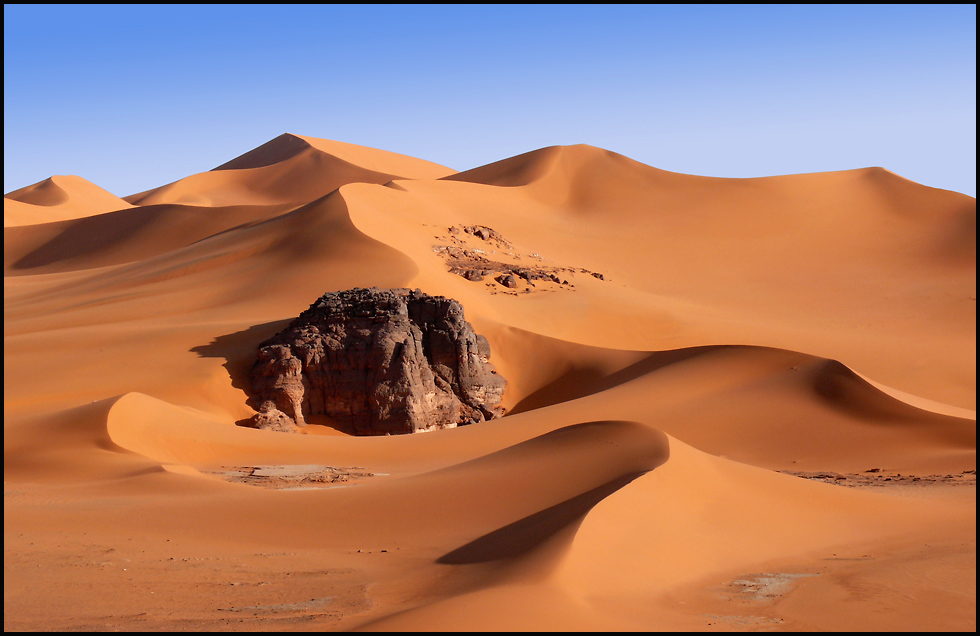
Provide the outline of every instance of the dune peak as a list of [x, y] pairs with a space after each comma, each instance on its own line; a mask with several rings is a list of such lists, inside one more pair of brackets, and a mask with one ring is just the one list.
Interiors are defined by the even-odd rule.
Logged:
[[129, 203], [88, 180], [76, 175], [55, 175], [39, 182], [14, 191], [4, 196], [4, 227], [40, 224], [92, 216], [112, 211], [132, 207]]
[[33, 205], [48, 207], [56, 206], [67, 202], [70, 197], [70, 191], [80, 188], [99, 188], [81, 177], [73, 175], [54, 175], [48, 178], [36, 183], [5, 194], [3, 198]]
[[299, 136], [288, 133], [283, 133], [275, 138], [231, 160], [212, 169], [212, 171], [251, 169], [269, 166], [289, 159], [312, 146], [307, 141]]
[[387, 175], [393, 178], [437, 178], [454, 172], [452, 169], [424, 160], [392, 152], [340, 141], [325, 139], [286, 132], [260, 146], [213, 169], [212, 172], [218, 171], [263, 168], [284, 162], [304, 152], [317, 152], [360, 168]]

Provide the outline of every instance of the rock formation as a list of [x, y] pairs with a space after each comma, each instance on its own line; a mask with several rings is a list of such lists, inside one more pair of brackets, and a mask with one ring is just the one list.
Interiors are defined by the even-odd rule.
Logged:
[[291, 422], [304, 427], [308, 416], [324, 415], [355, 436], [411, 433], [478, 422], [504, 414], [499, 406], [506, 383], [489, 362], [489, 343], [464, 320], [463, 307], [455, 300], [406, 289], [357, 289], [325, 294], [281, 332], [261, 344], [251, 376], [252, 398], [261, 411], [253, 420], [253, 426], [287, 431]]
[[251, 421], [251, 427], [278, 432], [298, 432], [298, 428], [294, 419], [276, 408], [274, 401], [266, 400], [261, 404], [259, 413], [254, 416]]
[[[444, 258], [450, 272], [472, 282], [481, 282], [493, 293], [504, 293], [513, 295], [535, 291], [575, 290], [575, 286], [569, 279], [569, 275], [588, 274], [600, 280], [605, 280], [604, 275], [584, 268], [545, 264], [541, 254], [522, 252], [491, 227], [480, 225], [465, 226], [450, 226], [446, 234], [433, 236], [440, 243], [433, 245], [433, 251]], [[492, 255], [506, 260], [492, 260]], [[484, 281], [488, 277], [497, 283]], [[528, 260], [533, 264], [521, 263]]]

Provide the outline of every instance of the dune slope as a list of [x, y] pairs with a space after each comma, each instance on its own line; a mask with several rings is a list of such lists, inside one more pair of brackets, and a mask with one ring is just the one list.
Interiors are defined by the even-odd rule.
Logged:
[[127, 201], [136, 205], [177, 204], [217, 206], [242, 205], [270, 205], [286, 203], [305, 203], [325, 195], [347, 183], [361, 182], [383, 184], [395, 179], [434, 179], [453, 173], [451, 169], [426, 161], [392, 153], [333, 141], [288, 134], [284, 134], [208, 172], [199, 173], [161, 187], [126, 197]]
[[[976, 286], [975, 199], [913, 183], [880, 168], [750, 179], [719, 179], [666, 172], [591, 146], [548, 147], [460, 173], [423, 160], [335, 141], [286, 134], [211, 170], [121, 200], [60, 176], [5, 196], [4, 305], [5, 630], [785, 630], [975, 630]], [[508, 382], [503, 419], [416, 435], [357, 438], [317, 423], [291, 435], [247, 428], [249, 374], [258, 346], [327, 291], [373, 286], [417, 288], [461, 301], [468, 321], [490, 341], [491, 361]]]
[[92, 216], [106, 212], [131, 208], [131, 204], [88, 181], [80, 177], [72, 175], [56, 175], [37, 183], [6, 194], [4, 198], [4, 228], [9, 227], [42, 224]]

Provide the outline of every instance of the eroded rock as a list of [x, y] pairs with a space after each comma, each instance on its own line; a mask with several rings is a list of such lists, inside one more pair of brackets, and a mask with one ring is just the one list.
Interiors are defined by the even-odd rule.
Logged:
[[[416, 289], [355, 289], [325, 294], [280, 333], [261, 344], [251, 376], [253, 402], [280, 411], [301, 427], [312, 415], [324, 415], [355, 435], [375, 435], [409, 433], [478, 422], [504, 414], [499, 406], [506, 383], [489, 362], [490, 352], [488, 341], [473, 331], [457, 301], [439, 296], [429, 296]], [[253, 421], [257, 424], [262, 412]]]
[[[541, 262], [529, 265], [518, 262], [525, 258], [537, 261], [545, 260], [540, 254], [521, 252], [494, 229], [483, 225], [461, 226], [451, 226], [445, 235], [435, 235], [435, 239], [443, 242], [432, 246], [434, 252], [444, 258], [450, 272], [472, 282], [483, 282], [489, 277], [506, 289], [502, 290], [488, 281], [485, 286], [492, 293], [518, 294], [519, 278], [527, 282], [522, 293], [536, 291], [575, 290], [575, 285], [568, 279], [569, 274], [588, 274], [600, 280], [606, 280], [603, 274], [579, 267], [548, 265]], [[469, 237], [476, 238], [486, 244], [475, 248]], [[540, 288], [536, 281], [544, 281]]]
[[298, 432], [297, 422], [291, 417], [277, 408], [272, 400], [268, 400], [263, 402], [258, 413], [252, 418], [251, 423], [252, 427], [260, 429], [278, 432], [288, 432], [293, 433]]

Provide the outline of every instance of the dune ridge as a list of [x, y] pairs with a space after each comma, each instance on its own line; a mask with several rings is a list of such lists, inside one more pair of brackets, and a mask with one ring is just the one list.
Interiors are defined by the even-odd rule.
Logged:
[[132, 208], [131, 204], [81, 177], [73, 175], [56, 175], [35, 184], [4, 194], [4, 228], [10, 227], [41, 224], [87, 217], [111, 211]]
[[[287, 133], [210, 170], [120, 200], [79, 178], [57, 177], [5, 195], [4, 306], [5, 630], [676, 630], [975, 630], [976, 299], [975, 198], [914, 183], [880, 167], [737, 180], [670, 173], [586, 144], [547, 147], [462, 172], [396, 153]], [[468, 322], [490, 342], [492, 364], [508, 381], [503, 419], [429, 433], [359, 439], [317, 420], [297, 435], [251, 429], [248, 382], [257, 347], [327, 291], [373, 286], [415, 288], [460, 300]]]
[[260, 204], [306, 203], [330, 193], [345, 184], [359, 182], [383, 184], [395, 179], [434, 178], [451, 173], [451, 169], [430, 162], [388, 152], [332, 141], [294, 135], [286, 133], [245, 154], [210, 171], [196, 174], [158, 188], [125, 197], [133, 205], [174, 204], [221, 206]]

